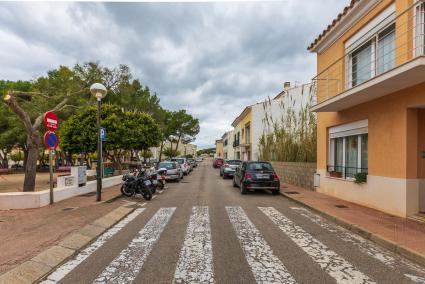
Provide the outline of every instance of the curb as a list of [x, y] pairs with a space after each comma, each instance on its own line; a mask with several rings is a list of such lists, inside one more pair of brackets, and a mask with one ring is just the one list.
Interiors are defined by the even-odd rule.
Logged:
[[296, 203], [308, 208], [329, 220], [333, 221], [342, 227], [355, 233], [389, 250], [410, 260], [423, 266], [425, 266], [425, 255], [419, 253], [407, 247], [392, 241], [376, 233], [374, 233], [358, 225], [349, 222], [343, 219], [329, 214], [303, 202], [292, 197], [288, 195], [283, 192], [280, 192], [282, 196]]
[[[54, 245], [31, 259], [8, 271], [0, 276], [0, 284], [37, 283], [52, 272], [59, 266], [80, 252], [84, 248], [95, 240], [99, 236], [117, 223], [129, 214], [135, 210], [135, 208], [130, 208], [131, 204], [127, 204], [119, 207], [83, 227], [60, 241], [58, 244]], [[111, 202], [121, 196], [116, 196], [104, 202]]]

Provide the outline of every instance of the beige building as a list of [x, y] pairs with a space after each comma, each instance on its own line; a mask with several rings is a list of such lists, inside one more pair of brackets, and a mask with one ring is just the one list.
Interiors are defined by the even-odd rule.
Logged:
[[[181, 156], [191, 155], [196, 158], [197, 152], [197, 146], [193, 144], [179, 143], [178, 149], [180, 157]], [[150, 149], [152, 153], [152, 158], [158, 160], [159, 158], [160, 151], [160, 147], [151, 147]], [[172, 146], [174, 150], [176, 146], [176, 143], [172, 143], [172, 145], [169, 141], [165, 141], [163, 148], [163, 152], [166, 149], [171, 147]], [[163, 153], [162, 158], [162, 159], [166, 158]]]
[[219, 139], [215, 141], [216, 150], [215, 157], [223, 158], [224, 157], [223, 154], [223, 139]]

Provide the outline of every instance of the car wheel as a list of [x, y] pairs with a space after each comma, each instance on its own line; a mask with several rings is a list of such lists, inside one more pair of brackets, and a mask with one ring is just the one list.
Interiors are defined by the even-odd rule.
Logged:
[[281, 192], [278, 190], [273, 190], [272, 193], [273, 195], [277, 195]]
[[247, 194], [247, 190], [246, 190], [244, 185], [242, 184], [244, 183], [241, 183], [240, 188], [241, 195], [242, 194], [244, 194], [242, 195]]

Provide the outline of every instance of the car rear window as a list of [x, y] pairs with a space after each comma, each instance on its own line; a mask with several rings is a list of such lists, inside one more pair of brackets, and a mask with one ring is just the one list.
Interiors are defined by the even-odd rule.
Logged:
[[175, 161], [179, 163], [179, 164], [183, 164], [184, 163], [184, 159], [172, 159], [172, 161]]
[[160, 163], [158, 168], [166, 168], [168, 170], [175, 169], [176, 167], [177, 166], [173, 163]]
[[271, 165], [272, 164], [259, 162], [257, 163], [249, 163], [248, 166], [248, 170], [257, 171], [272, 171], [273, 169]]
[[240, 165], [242, 162], [243, 161], [237, 160], [228, 160], [227, 163], [231, 165]]

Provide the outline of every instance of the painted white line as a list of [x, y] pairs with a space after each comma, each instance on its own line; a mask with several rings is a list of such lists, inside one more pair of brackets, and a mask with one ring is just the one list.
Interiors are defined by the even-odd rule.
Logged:
[[264, 214], [272, 220], [275, 224], [313, 260], [332, 277], [336, 280], [337, 283], [345, 283], [349, 284], [358, 283], [374, 283], [370, 278], [359, 271], [351, 264], [326, 246], [300, 227], [295, 224], [281, 213], [272, 207], [258, 207]]
[[146, 202], [140, 205], [138, 205], [142, 207], [146, 205]]
[[157, 212], [148, 222], [144, 227], [130, 243], [103, 271], [93, 283], [132, 283], [142, 267], [147, 257], [150, 253], [165, 227], [175, 211], [175, 207], [170, 208], [160, 208]]
[[209, 213], [208, 207], [204, 206], [197, 206], [192, 208], [192, 212], [187, 229], [183, 246], [181, 250], [179, 259], [174, 277], [174, 283], [214, 283], [213, 260], [212, 246]]
[[296, 283], [295, 279], [292, 276], [287, 270], [283, 263], [276, 257], [271, 249], [258, 230], [246, 215], [244, 211], [241, 207], [226, 207], [228, 215], [245, 255], [247, 261], [250, 267], [255, 279], [259, 283]]
[[[304, 208], [296, 207], [290, 207], [291, 209], [328, 231], [336, 235], [344, 241], [352, 244], [359, 248], [360, 251], [381, 262], [393, 270], [400, 271], [400, 268], [413, 271], [413, 274], [403, 274], [412, 281], [418, 283], [425, 283], [425, 269], [396, 255], [395, 254], [380, 247], [358, 235], [351, 232], [338, 225], [334, 224]], [[416, 273], [421, 275], [412, 275]]]
[[154, 195], [152, 198], [152, 200], [156, 198], [157, 196], [158, 195]]
[[144, 208], [138, 208], [114, 226], [101, 235], [99, 238], [88, 247], [79, 253], [74, 259], [70, 260], [59, 267], [52, 273], [48, 276], [46, 280], [40, 283], [57, 283], [73, 270], [76, 267], [80, 264], [98, 249], [117, 233], [124, 227], [133, 220], [146, 209]]

